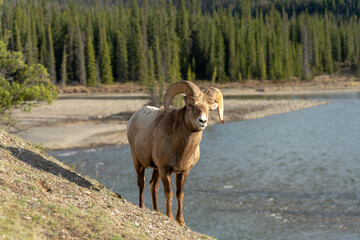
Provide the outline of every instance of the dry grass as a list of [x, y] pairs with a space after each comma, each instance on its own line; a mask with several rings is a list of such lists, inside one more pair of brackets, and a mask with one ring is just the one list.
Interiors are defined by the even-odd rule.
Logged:
[[160, 213], [153, 212], [148, 209], [141, 209], [124, 199], [118, 194], [107, 189], [97, 181], [84, 177], [73, 171], [70, 167], [47, 155], [40, 149], [26, 143], [20, 139], [0, 130], [0, 239], [7, 239], [209, 239], [210, 237], [192, 231], [188, 228], [182, 227], [172, 220]]

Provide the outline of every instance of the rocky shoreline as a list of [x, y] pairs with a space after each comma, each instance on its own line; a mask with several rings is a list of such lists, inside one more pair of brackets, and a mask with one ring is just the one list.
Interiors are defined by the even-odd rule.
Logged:
[[[110, 93], [106, 94], [81, 94], [73, 95], [63, 94], [51, 105], [44, 105], [37, 108], [33, 109], [31, 113], [15, 112], [15, 117], [18, 121], [16, 130], [17, 135], [30, 142], [39, 145], [44, 148], [53, 150], [60, 149], [90, 147], [105, 145], [114, 145], [127, 144], [126, 131], [126, 124], [133, 112], [148, 104], [148, 99], [146, 94], [140, 93], [127, 94], [123, 93]], [[285, 99], [227, 99], [227, 89], [224, 90], [225, 102], [225, 122], [254, 119], [265, 117], [271, 115], [284, 113], [327, 103], [322, 101], [297, 100]], [[216, 112], [212, 112], [210, 124], [215, 124], [218, 122]]]
[[[149, 95], [139, 86], [132, 84], [119, 84], [111, 87], [89, 88], [69, 87], [65, 89], [59, 89], [59, 98], [51, 105], [43, 105], [33, 109], [30, 113], [19, 111], [15, 111], [13, 115], [18, 122], [10, 131], [30, 142], [49, 150], [90, 147], [105, 145], [116, 145], [127, 144], [126, 131], [126, 123], [133, 113], [144, 106], [148, 105]], [[248, 81], [244, 83], [238, 83], [214, 84], [223, 91], [225, 112], [224, 111], [225, 122], [248, 120], [294, 111], [328, 103], [324, 101], [314, 101], [298, 99], [294, 99], [290, 96], [301, 95], [322, 94], [352, 92], [360, 92], [360, 82], [352, 76], [342, 75], [322, 75], [309, 82], [292, 82], [279, 84], [270, 82]], [[210, 118], [210, 124], [218, 123], [215, 110]], [[209, 87], [209, 82], [199, 82], [195, 83], [202, 89]]]

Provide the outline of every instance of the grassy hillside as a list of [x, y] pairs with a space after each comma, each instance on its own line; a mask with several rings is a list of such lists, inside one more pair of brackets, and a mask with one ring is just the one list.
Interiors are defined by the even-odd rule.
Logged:
[[188, 228], [182, 227], [162, 214], [146, 209], [141, 209], [127, 201], [118, 194], [111, 191], [95, 180], [84, 177], [73, 171], [70, 167], [47, 155], [42, 151], [18, 138], [11, 135], [0, 129], [0, 239], [136, 239], [212, 239], [209, 237], [192, 231]]

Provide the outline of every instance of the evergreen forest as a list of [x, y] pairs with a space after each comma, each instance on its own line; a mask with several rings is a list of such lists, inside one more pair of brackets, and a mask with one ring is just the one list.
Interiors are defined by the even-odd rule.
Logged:
[[83, 85], [94, 86], [119, 82], [135, 81], [161, 92], [168, 84], [182, 79], [191, 80], [197, 79], [223, 82], [230, 81], [244, 81], [251, 79], [281, 82], [298, 80], [309, 81], [317, 74], [338, 72], [342, 67], [349, 67], [360, 75], [360, 0], [259, 0], [255, 1], [241, 0], [206, 1], [202, 0], [129, 0], [125, 1], [105, 0], [100, 1], [54, 0], [8, 0], [1, 6], [2, 10], [0, 35], [7, 43], [8, 50], [22, 53], [24, 61], [30, 66], [39, 63], [46, 67], [52, 83], [62, 85]]

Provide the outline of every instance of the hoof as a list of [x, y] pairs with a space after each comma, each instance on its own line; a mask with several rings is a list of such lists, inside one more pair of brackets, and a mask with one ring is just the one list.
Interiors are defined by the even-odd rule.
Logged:
[[179, 225], [183, 226], [187, 226], [186, 225], [184, 220], [178, 220], [176, 221], [180, 224]]

